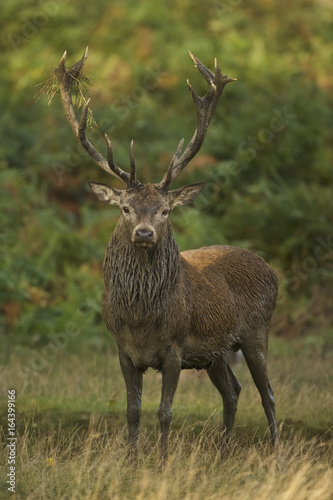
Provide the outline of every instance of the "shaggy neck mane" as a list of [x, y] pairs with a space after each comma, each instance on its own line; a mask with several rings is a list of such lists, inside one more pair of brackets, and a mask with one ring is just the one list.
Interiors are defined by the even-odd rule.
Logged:
[[170, 222], [164, 236], [150, 249], [136, 247], [125, 238], [121, 226], [117, 226], [110, 240], [106, 253], [104, 264], [104, 276], [105, 286], [110, 296], [114, 312], [125, 320], [140, 323], [161, 317], [166, 309], [166, 304], [170, 295], [175, 289], [179, 279], [180, 265], [180, 258], [178, 246], [173, 237], [171, 224]]

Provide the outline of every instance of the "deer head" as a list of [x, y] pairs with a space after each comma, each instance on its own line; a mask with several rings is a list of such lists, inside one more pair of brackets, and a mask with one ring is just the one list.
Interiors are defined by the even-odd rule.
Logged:
[[222, 74], [215, 58], [215, 74], [206, 68], [193, 54], [189, 53], [191, 58], [209, 85], [206, 95], [201, 98], [187, 81], [191, 95], [195, 105], [197, 114], [197, 126], [192, 138], [183, 152], [184, 139], [181, 140], [165, 174], [161, 181], [156, 184], [141, 184], [136, 177], [136, 169], [133, 150], [133, 140], [130, 146], [130, 173], [127, 173], [115, 164], [112, 145], [109, 137], [105, 134], [107, 146], [107, 160], [95, 149], [86, 136], [87, 119], [90, 100], [86, 100], [80, 120], [77, 119], [71, 96], [72, 86], [82, 72], [85, 61], [89, 55], [87, 48], [81, 60], [69, 68], [65, 67], [66, 51], [55, 71], [59, 83], [62, 100], [67, 119], [78, 141], [99, 166], [110, 174], [119, 178], [126, 184], [126, 189], [120, 190], [90, 180], [89, 185], [98, 198], [105, 203], [119, 206], [121, 213], [120, 222], [124, 227], [130, 241], [145, 248], [149, 248], [156, 243], [166, 227], [170, 211], [176, 206], [186, 205], [194, 200], [204, 187], [204, 183], [199, 183], [183, 187], [169, 192], [170, 185], [194, 156], [198, 153], [203, 143], [208, 127], [213, 116], [225, 85], [236, 80]]
[[129, 241], [141, 247], [148, 248], [154, 245], [163, 235], [167, 226], [169, 213], [175, 206], [186, 205], [195, 199], [204, 187], [204, 183], [189, 185], [173, 191], [169, 191], [153, 184], [139, 185], [134, 188], [125, 190], [119, 190], [97, 182], [89, 181], [89, 185], [100, 201], [109, 204], [116, 205], [120, 208], [121, 216], [119, 223], [124, 227]]

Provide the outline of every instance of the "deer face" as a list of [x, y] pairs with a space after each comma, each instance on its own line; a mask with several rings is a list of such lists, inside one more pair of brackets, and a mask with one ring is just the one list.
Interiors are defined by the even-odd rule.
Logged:
[[193, 184], [170, 192], [153, 184], [141, 184], [134, 188], [125, 190], [118, 190], [107, 185], [89, 181], [90, 187], [99, 200], [105, 203], [119, 206], [121, 213], [121, 218], [120, 222], [125, 230], [128, 241], [137, 246], [145, 248], [149, 248], [156, 244], [165, 232], [170, 211], [176, 206], [186, 205], [195, 199], [203, 189], [204, 183]]

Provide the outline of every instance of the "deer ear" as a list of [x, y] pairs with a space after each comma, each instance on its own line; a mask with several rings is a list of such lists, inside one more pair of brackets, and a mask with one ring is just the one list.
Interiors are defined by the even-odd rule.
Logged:
[[176, 206], [181, 206], [186, 205], [194, 201], [196, 197], [200, 194], [205, 184], [206, 183], [202, 182], [198, 183], [182, 187], [182, 188], [172, 191], [168, 193], [170, 203], [172, 208]]
[[111, 205], [115, 205], [119, 206], [121, 197], [122, 191], [108, 186], [104, 184], [92, 181], [88, 181], [90, 187], [99, 200], [107, 204]]

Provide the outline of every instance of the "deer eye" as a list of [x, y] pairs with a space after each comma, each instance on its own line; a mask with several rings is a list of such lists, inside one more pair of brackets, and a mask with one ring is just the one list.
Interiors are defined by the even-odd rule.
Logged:
[[168, 216], [169, 212], [170, 211], [166, 209], [162, 211], [162, 216]]
[[122, 207], [123, 213], [128, 214], [130, 210], [129, 209], [127, 206], [124, 206]]

